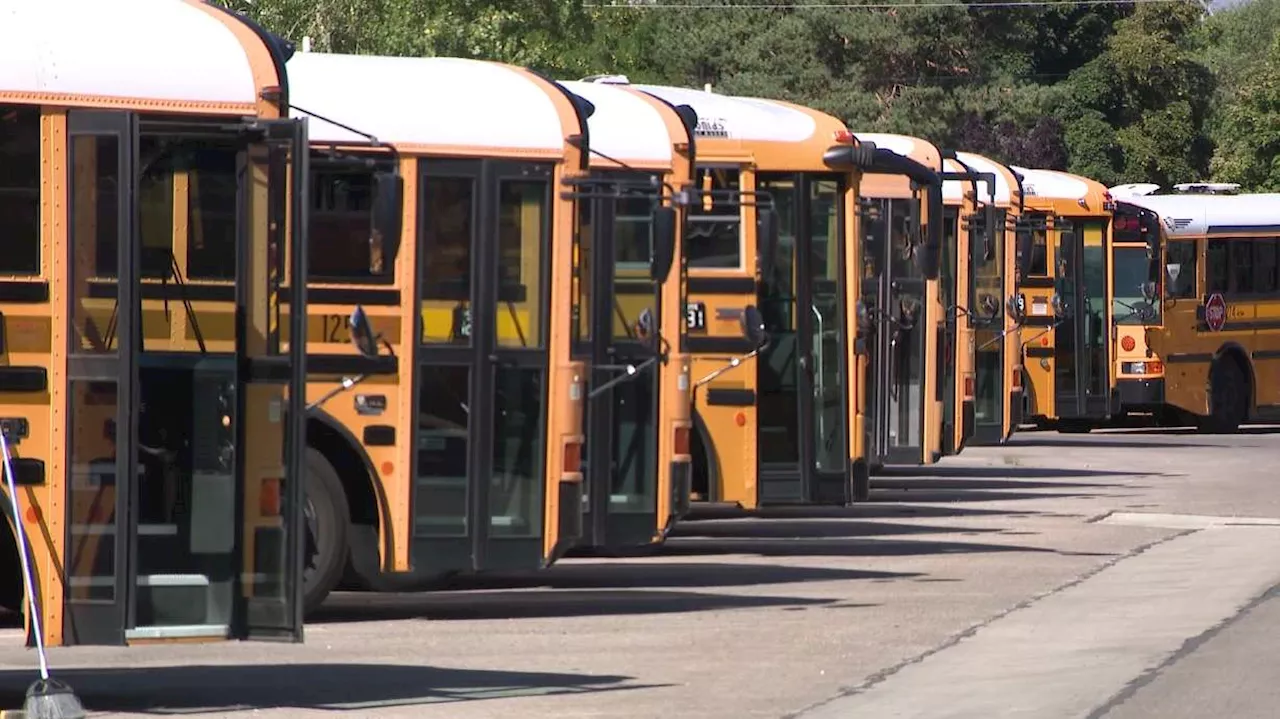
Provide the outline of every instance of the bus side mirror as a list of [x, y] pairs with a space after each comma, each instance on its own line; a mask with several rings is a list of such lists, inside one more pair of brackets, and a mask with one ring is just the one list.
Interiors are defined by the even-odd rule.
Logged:
[[349, 321], [349, 329], [351, 340], [361, 355], [369, 358], [378, 357], [377, 340], [367, 316], [362, 306], [357, 305], [350, 316]]
[[742, 332], [745, 339], [757, 348], [763, 345], [765, 338], [765, 326], [763, 318], [757, 307], [753, 305], [747, 305], [741, 315]]
[[676, 243], [677, 223], [677, 212], [675, 208], [669, 207], [658, 207], [653, 210], [651, 218], [652, 246], [651, 279], [655, 282], [663, 282], [667, 277], [673, 264]]
[[1020, 324], [1025, 321], [1025, 296], [1020, 293], [1018, 294], [1009, 296], [1006, 300], [1006, 312], [1014, 319], [1016, 324]]
[[983, 264], [994, 260], [997, 255], [997, 244], [1000, 240], [1003, 227], [997, 227], [997, 218], [996, 207], [989, 203], [984, 209], [985, 223]]
[[374, 191], [372, 207], [371, 235], [380, 246], [382, 258], [388, 265], [393, 264], [399, 249], [401, 238], [403, 210], [403, 179], [398, 173], [381, 171], [373, 174]]
[[1180, 294], [1181, 290], [1179, 282], [1181, 274], [1181, 263], [1170, 263], [1165, 266], [1167, 280], [1166, 287], [1166, 297], [1176, 297]]
[[757, 235], [758, 253], [761, 276], [770, 277], [774, 268], [779, 237], [779, 231], [776, 214], [772, 209], [760, 207], [757, 211]]
[[941, 184], [928, 186], [927, 197], [929, 222], [923, 221], [919, 203], [911, 203], [910, 228], [910, 237], [918, 238], [914, 253], [918, 269], [925, 280], [935, 280], [939, 277], [943, 219], [943, 205], [941, 193]]

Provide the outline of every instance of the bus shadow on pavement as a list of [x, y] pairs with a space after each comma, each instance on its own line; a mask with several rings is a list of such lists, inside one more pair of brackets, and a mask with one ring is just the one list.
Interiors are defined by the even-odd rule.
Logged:
[[493, 620], [669, 614], [775, 607], [791, 608], [816, 607], [837, 603], [837, 599], [784, 596], [724, 594], [668, 590], [630, 589], [561, 590], [548, 587], [535, 590], [468, 591], [370, 595], [336, 595], [307, 619], [312, 624], [366, 622], [408, 619], [438, 620]]
[[[390, 664], [320, 663], [302, 664], [247, 664], [236, 665], [154, 666], [113, 669], [63, 669], [55, 675], [70, 685], [89, 712], [124, 712], [163, 715], [191, 714], [198, 711], [253, 714], [257, 710], [323, 710], [361, 713], [394, 706], [437, 705], [488, 699], [564, 695], [648, 688], [624, 676], [460, 669]], [[21, 707], [33, 671], [0, 671], [0, 706]]]

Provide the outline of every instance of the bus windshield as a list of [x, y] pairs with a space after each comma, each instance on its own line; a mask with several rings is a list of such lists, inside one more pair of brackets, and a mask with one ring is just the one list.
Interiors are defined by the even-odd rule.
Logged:
[[1149, 265], [1146, 247], [1116, 247], [1113, 254], [1113, 305], [1112, 312], [1116, 324], [1135, 325], [1160, 323], [1160, 308], [1158, 304], [1148, 311], [1141, 312], [1136, 311], [1140, 304], [1146, 304], [1142, 291], [1142, 285], [1149, 280]]

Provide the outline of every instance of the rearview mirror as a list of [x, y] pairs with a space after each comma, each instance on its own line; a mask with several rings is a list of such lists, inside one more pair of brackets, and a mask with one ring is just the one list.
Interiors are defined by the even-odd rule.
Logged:
[[1141, 292], [1144, 299], [1147, 303], [1154, 303], [1157, 298], [1157, 286], [1155, 282], [1149, 281], [1141, 283]]
[[350, 316], [349, 321], [350, 339], [362, 356], [371, 358], [378, 356], [377, 340], [367, 316], [362, 306], [357, 305]]
[[1068, 316], [1068, 309], [1066, 305], [1059, 294], [1055, 292], [1051, 300], [1051, 304], [1056, 317], [1061, 318]]
[[1008, 297], [1006, 301], [1006, 311], [1015, 321], [1015, 323], [1021, 324], [1025, 319], [1025, 296], [1019, 293]]
[[1166, 294], [1169, 297], [1176, 297], [1180, 291], [1180, 283], [1179, 285], [1181, 267], [1181, 263], [1172, 263], [1166, 265], [1166, 275], [1167, 279]]
[[779, 236], [779, 231], [776, 214], [772, 209], [761, 207], [757, 209], [757, 237], [758, 253], [761, 274], [767, 277], [771, 275], [774, 267]]
[[748, 305], [743, 310], [741, 316], [741, 322], [743, 335], [753, 346], [758, 347], [763, 344], [765, 337], [765, 325], [762, 315], [754, 305]]
[[665, 281], [673, 264], [676, 243], [677, 223], [677, 211], [672, 207], [661, 206], [654, 209], [651, 216], [652, 248], [651, 279], [655, 282]]
[[380, 252], [386, 267], [393, 265], [399, 249], [402, 229], [403, 203], [403, 180], [398, 173], [380, 171], [373, 174], [374, 181], [371, 226], [371, 237], [376, 249]]
[[637, 338], [643, 340], [647, 340], [653, 335], [654, 323], [653, 313], [648, 307], [641, 311], [634, 324], [634, 328]]

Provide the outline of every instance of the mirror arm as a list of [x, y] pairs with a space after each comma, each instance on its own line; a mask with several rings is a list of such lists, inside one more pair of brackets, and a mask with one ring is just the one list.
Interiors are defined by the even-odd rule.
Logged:
[[306, 410], [310, 412], [320, 407], [336, 396], [354, 387], [364, 381], [368, 375], [361, 374], [354, 377], [344, 377], [337, 386], [315, 401], [307, 405]]
[[[587, 396], [588, 399], [593, 399], [613, 387], [626, 381], [632, 380], [639, 376], [642, 372], [657, 362], [659, 357], [654, 355], [638, 365], [627, 365], [622, 373], [610, 380], [590, 391]], [[607, 367], [597, 367], [600, 369], [607, 369]]]
[[694, 390], [712, 381], [727, 372], [739, 366], [743, 362], [757, 356], [769, 346], [769, 342], [765, 341], [761, 346], [744, 355], [734, 357], [729, 363], [698, 380], [693, 385]]

